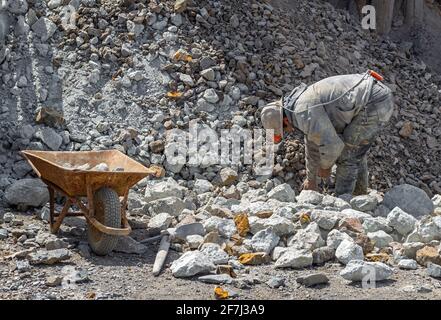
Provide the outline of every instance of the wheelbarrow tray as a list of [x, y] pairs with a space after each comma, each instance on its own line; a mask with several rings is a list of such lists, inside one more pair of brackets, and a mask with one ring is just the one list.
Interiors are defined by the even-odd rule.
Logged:
[[[53, 151], [45, 151], [23, 150], [21, 152], [41, 179], [50, 182], [62, 190], [70, 197], [86, 197], [88, 185], [94, 190], [103, 187], [109, 187], [116, 191], [119, 196], [124, 196], [127, 190], [140, 180], [149, 175], [153, 175], [158, 176], [157, 168], [147, 168], [124, 154], [117, 150], [89, 151], [61, 152]], [[103, 162], [109, 166], [109, 171], [77, 170], [76, 167], [86, 164], [91, 168]], [[123, 168], [123, 171], [112, 171], [117, 168]]]

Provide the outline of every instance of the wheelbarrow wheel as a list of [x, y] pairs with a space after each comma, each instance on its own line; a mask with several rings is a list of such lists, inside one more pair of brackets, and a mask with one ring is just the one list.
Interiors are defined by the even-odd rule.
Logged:
[[[110, 188], [100, 188], [94, 195], [94, 216], [98, 221], [108, 227], [119, 228], [121, 227], [121, 206], [118, 195], [115, 191]], [[109, 235], [102, 232], [97, 229], [90, 223], [88, 225], [88, 238], [91, 249], [98, 255], [107, 255], [114, 249], [118, 241], [118, 236]]]

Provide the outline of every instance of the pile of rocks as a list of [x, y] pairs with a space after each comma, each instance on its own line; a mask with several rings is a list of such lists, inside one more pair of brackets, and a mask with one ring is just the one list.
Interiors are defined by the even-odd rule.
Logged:
[[[122, 237], [114, 251], [118, 253], [145, 255], [150, 249], [140, 242], [138, 231], [145, 231], [151, 236], [165, 231], [172, 236], [171, 250], [181, 255], [166, 266], [176, 278], [192, 278], [205, 283], [225, 284], [242, 288], [248, 288], [259, 282], [250, 273], [249, 266], [263, 265], [272, 266], [275, 272], [279, 269], [307, 270], [330, 263], [341, 265], [340, 276], [349, 281], [380, 281], [393, 278], [397, 269], [406, 270], [425, 269], [426, 275], [441, 279], [441, 196], [437, 195], [431, 199], [422, 190], [410, 185], [399, 185], [382, 194], [372, 190], [369, 195], [352, 197], [346, 194], [339, 198], [312, 191], [302, 191], [299, 195], [287, 184], [281, 182], [263, 185], [253, 182], [235, 184], [235, 197], [231, 197], [231, 186], [216, 188], [207, 180], [198, 179], [192, 188], [183, 187], [183, 182], [169, 177], [156, 181], [143, 181], [144, 194], [134, 193], [129, 200], [129, 221], [134, 231], [133, 237]], [[23, 275], [33, 272], [38, 265], [63, 266], [63, 275], [50, 274], [45, 281], [44, 286], [57, 287], [68, 282], [81, 283], [88, 280], [88, 273], [82, 264], [73, 267], [62, 263], [78, 261], [77, 254], [87, 259], [94, 257], [87, 243], [78, 240], [86, 230], [82, 227], [63, 226], [60, 236], [49, 234], [47, 228], [39, 222], [25, 224], [21, 216], [7, 212], [1, 216], [0, 249], [3, 253], [3, 260], [14, 265], [13, 271]], [[300, 276], [297, 281], [300, 285], [311, 286], [328, 283], [329, 279], [325, 273], [314, 273]], [[284, 286], [284, 279], [273, 275], [266, 284], [273, 289]], [[38, 215], [47, 220], [47, 206]], [[7, 282], [8, 287], [15, 288], [13, 283]]]
[[[193, 234], [174, 238], [171, 248], [184, 254], [169, 266], [176, 278], [198, 276], [201, 281], [213, 283], [233, 283], [243, 287], [254, 283], [246, 275], [246, 265], [273, 264], [275, 268], [305, 268], [334, 261], [344, 265], [341, 276], [352, 281], [361, 281], [367, 270], [374, 270], [377, 281], [391, 277], [395, 266], [402, 269], [426, 268], [429, 276], [440, 277], [441, 204], [440, 155], [441, 130], [439, 124], [440, 77], [412, 55], [410, 43], [396, 43], [363, 31], [355, 19], [321, 1], [298, 0], [295, 9], [279, 10], [264, 2], [210, 1], [142, 1], [70, 0], [68, 8], [60, 1], [21, 0], [7, 9], [14, 32], [8, 32], [0, 52], [0, 100], [3, 106], [0, 111], [0, 166], [0, 205], [24, 208], [44, 206], [48, 199], [45, 185], [32, 176], [30, 167], [16, 151], [23, 149], [50, 150], [88, 150], [117, 149], [146, 165], [155, 164], [166, 167], [167, 177], [160, 181], [142, 180], [129, 198], [130, 223], [142, 229], [171, 232], [181, 225], [193, 225]], [[297, 134], [280, 146], [272, 176], [257, 176], [252, 165], [211, 165], [171, 164], [164, 153], [173, 128], [186, 130], [195, 122], [218, 131], [227, 128], [240, 130], [259, 127], [259, 110], [266, 103], [280, 97], [302, 82], [310, 83], [331, 75], [366, 71], [369, 67], [380, 71], [395, 94], [398, 106], [389, 125], [377, 139], [370, 156], [371, 185], [376, 190], [365, 196], [339, 198], [310, 191], [296, 192], [305, 175], [303, 138]], [[10, 250], [17, 269], [25, 272], [35, 265], [69, 261], [73, 249], [85, 257], [91, 254], [86, 244], [50, 236], [33, 225], [24, 226], [20, 219], [5, 212], [0, 230], [3, 251]], [[128, 236], [118, 243], [117, 252], [143, 254], [148, 248]], [[305, 284], [325, 282], [325, 277], [316, 275], [298, 280]], [[48, 220], [48, 206], [37, 212], [39, 217]], [[76, 270], [67, 279], [88, 278]], [[85, 230], [72, 227], [68, 233], [78, 236]], [[277, 288], [284, 282], [274, 278], [269, 285]], [[47, 283], [58, 283], [63, 279], [55, 278]]]

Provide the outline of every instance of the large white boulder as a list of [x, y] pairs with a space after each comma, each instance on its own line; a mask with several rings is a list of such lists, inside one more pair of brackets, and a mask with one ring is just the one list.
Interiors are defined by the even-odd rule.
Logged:
[[206, 274], [215, 269], [215, 266], [209, 256], [199, 251], [189, 251], [184, 253], [181, 257], [174, 261], [173, 262], [170, 268], [174, 277], [190, 277], [199, 274]]

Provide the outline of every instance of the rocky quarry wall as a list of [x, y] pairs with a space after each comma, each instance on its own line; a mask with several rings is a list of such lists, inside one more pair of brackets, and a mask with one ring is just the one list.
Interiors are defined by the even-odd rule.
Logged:
[[[337, 8], [348, 10], [351, 14], [361, 20], [364, 15], [360, 10], [365, 5], [374, 5], [378, 10], [377, 19], [377, 31], [398, 41], [406, 42], [409, 50], [411, 50], [428, 65], [439, 73], [441, 70], [441, 63], [437, 53], [441, 50], [440, 38], [441, 30], [441, 2], [437, 0], [388, 0], [381, 3], [383, 1], [367, 0], [329, 0], [328, 2]], [[386, 13], [380, 11], [386, 8], [390, 8], [390, 12]], [[382, 8], [377, 8], [380, 3]]]
[[[2, 192], [15, 181], [31, 174], [31, 169], [16, 151], [24, 149], [77, 150], [117, 148], [145, 164], [164, 164], [171, 175], [191, 183], [192, 178], [201, 176], [214, 180], [221, 166], [205, 168], [168, 166], [163, 152], [166, 132], [173, 128], [188, 128], [189, 121], [200, 121], [217, 130], [234, 126], [240, 128], [259, 126], [258, 108], [289, 91], [302, 81], [309, 83], [331, 75], [364, 71], [370, 67], [384, 74], [396, 97], [396, 109], [388, 128], [378, 137], [369, 157], [372, 188], [384, 190], [396, 184], [407, 183], [423, 188], [430, 196], [440, 191], [440, 165], [439, 86], [440, 76], [414, 55], [406, 42], [396, 42], [362, 30], [357, 20], [344, 11], [338, 11], [325, 2], [314, 2], [306, 8], [301, 1], [287, 10], [274, 9], [265, 3], [202, 2], [184, 13], [173, 13], [172, 4], [164, 1], [157, 5], [140, 2], [118, 7], [109, 2], [77, 1], [71, 3], [78, 8], [76, 26], [64, 23], [66, 14], [59, 2], [20, 2], [23, 6], [10, 9], [11, 29], [2, 52], [1, 120], [2, 152], [0, 159], [3, 168], [0, 185]], [[304, 174], [303, 145], [291, 140], [277, 158], [276, 177], [297, 187]], [[255, 180], [250, 166], [243, 166], [238, 169], [243, 180]], [[178, 99], [166, 96], [171, 92], [181, 95]]]
[[[9, 205], [21, 209], [38, 207], [46, 203], [44, 189], [18, 151], [23, 149], [84, 151], [115, 148], [146, 165], [164, 165], [168, 176], [160, 181], [144, 180], [136, 186], [129, 200], [129, 217], [148, 223], [151, 228], [163, 229], [185, 223], [202, 223], [204, 231], [182, 240], [174, 249], [187, 252], [170, 266], [174, 276], [185, 277], [213, 271], [216, 265], [228, 262], [239, 271], [242, 264], [257, 264], [274, 260], [277, 268], [300, 268], [334, 259], [347, 266], [342, 276], [358, 282], [364, 263], [372, 263], [383, 279], [392, 275], [391, 267], [381, 263], [392, 257], [405, 268], [415, 268], [411, 258], [428, 267], [431, 275], [440, 276], [438, 245], [441, 238], [440, 208], [441, 176], [440, 76], [410, 50], [407, 43], [362, 30], [358, 20], [348, 13], [322, 1], [299, 0], [287, 7], [272, 6], [264, 1], [143, 1], [71, 0], [76, 19], [74, 26], [67, 22], [62, 0], [21, 0], [7, 8], [11, 23], [1, 54], [0, 117], [0, 193], [5, 213]], [[169, 164], [164, 154], [167, 133], [174, 128], [188, 129], [190, 123], [197, 121], [217, 130], [234, 127], [240, 130], [259, 126], [259, 111], [262, 106], [288, 92], [301, 82], [311, 83], [332, 75], [362, 72], [372, 68], [384, 75], [396, 98], [396, 107], [389, 125], [377, 138], [369, 156], [371, 194], [364, 196], [339, 198], [308, 191], [298, 192], [304, 177], [304, 149], [300, 135], [296, 134], [283, 145], [277, 157], [273, 177], [256, 177], [250, 165], [201, 167]], [[21, 237], [15, 246], [44, 247], [45, 241], [35, 242], [36, 231], [12, 233], [18, 219], [8, 212], [2, 217], [6, 227], [1, 230], [2, 238]], [[31, 265], [53, 260], [46, 253], [30, 255]], [[47, 206], [36, 211], [40, 217], [47, 220]], [[66, 257], [65, 251], [49, 253]]]

